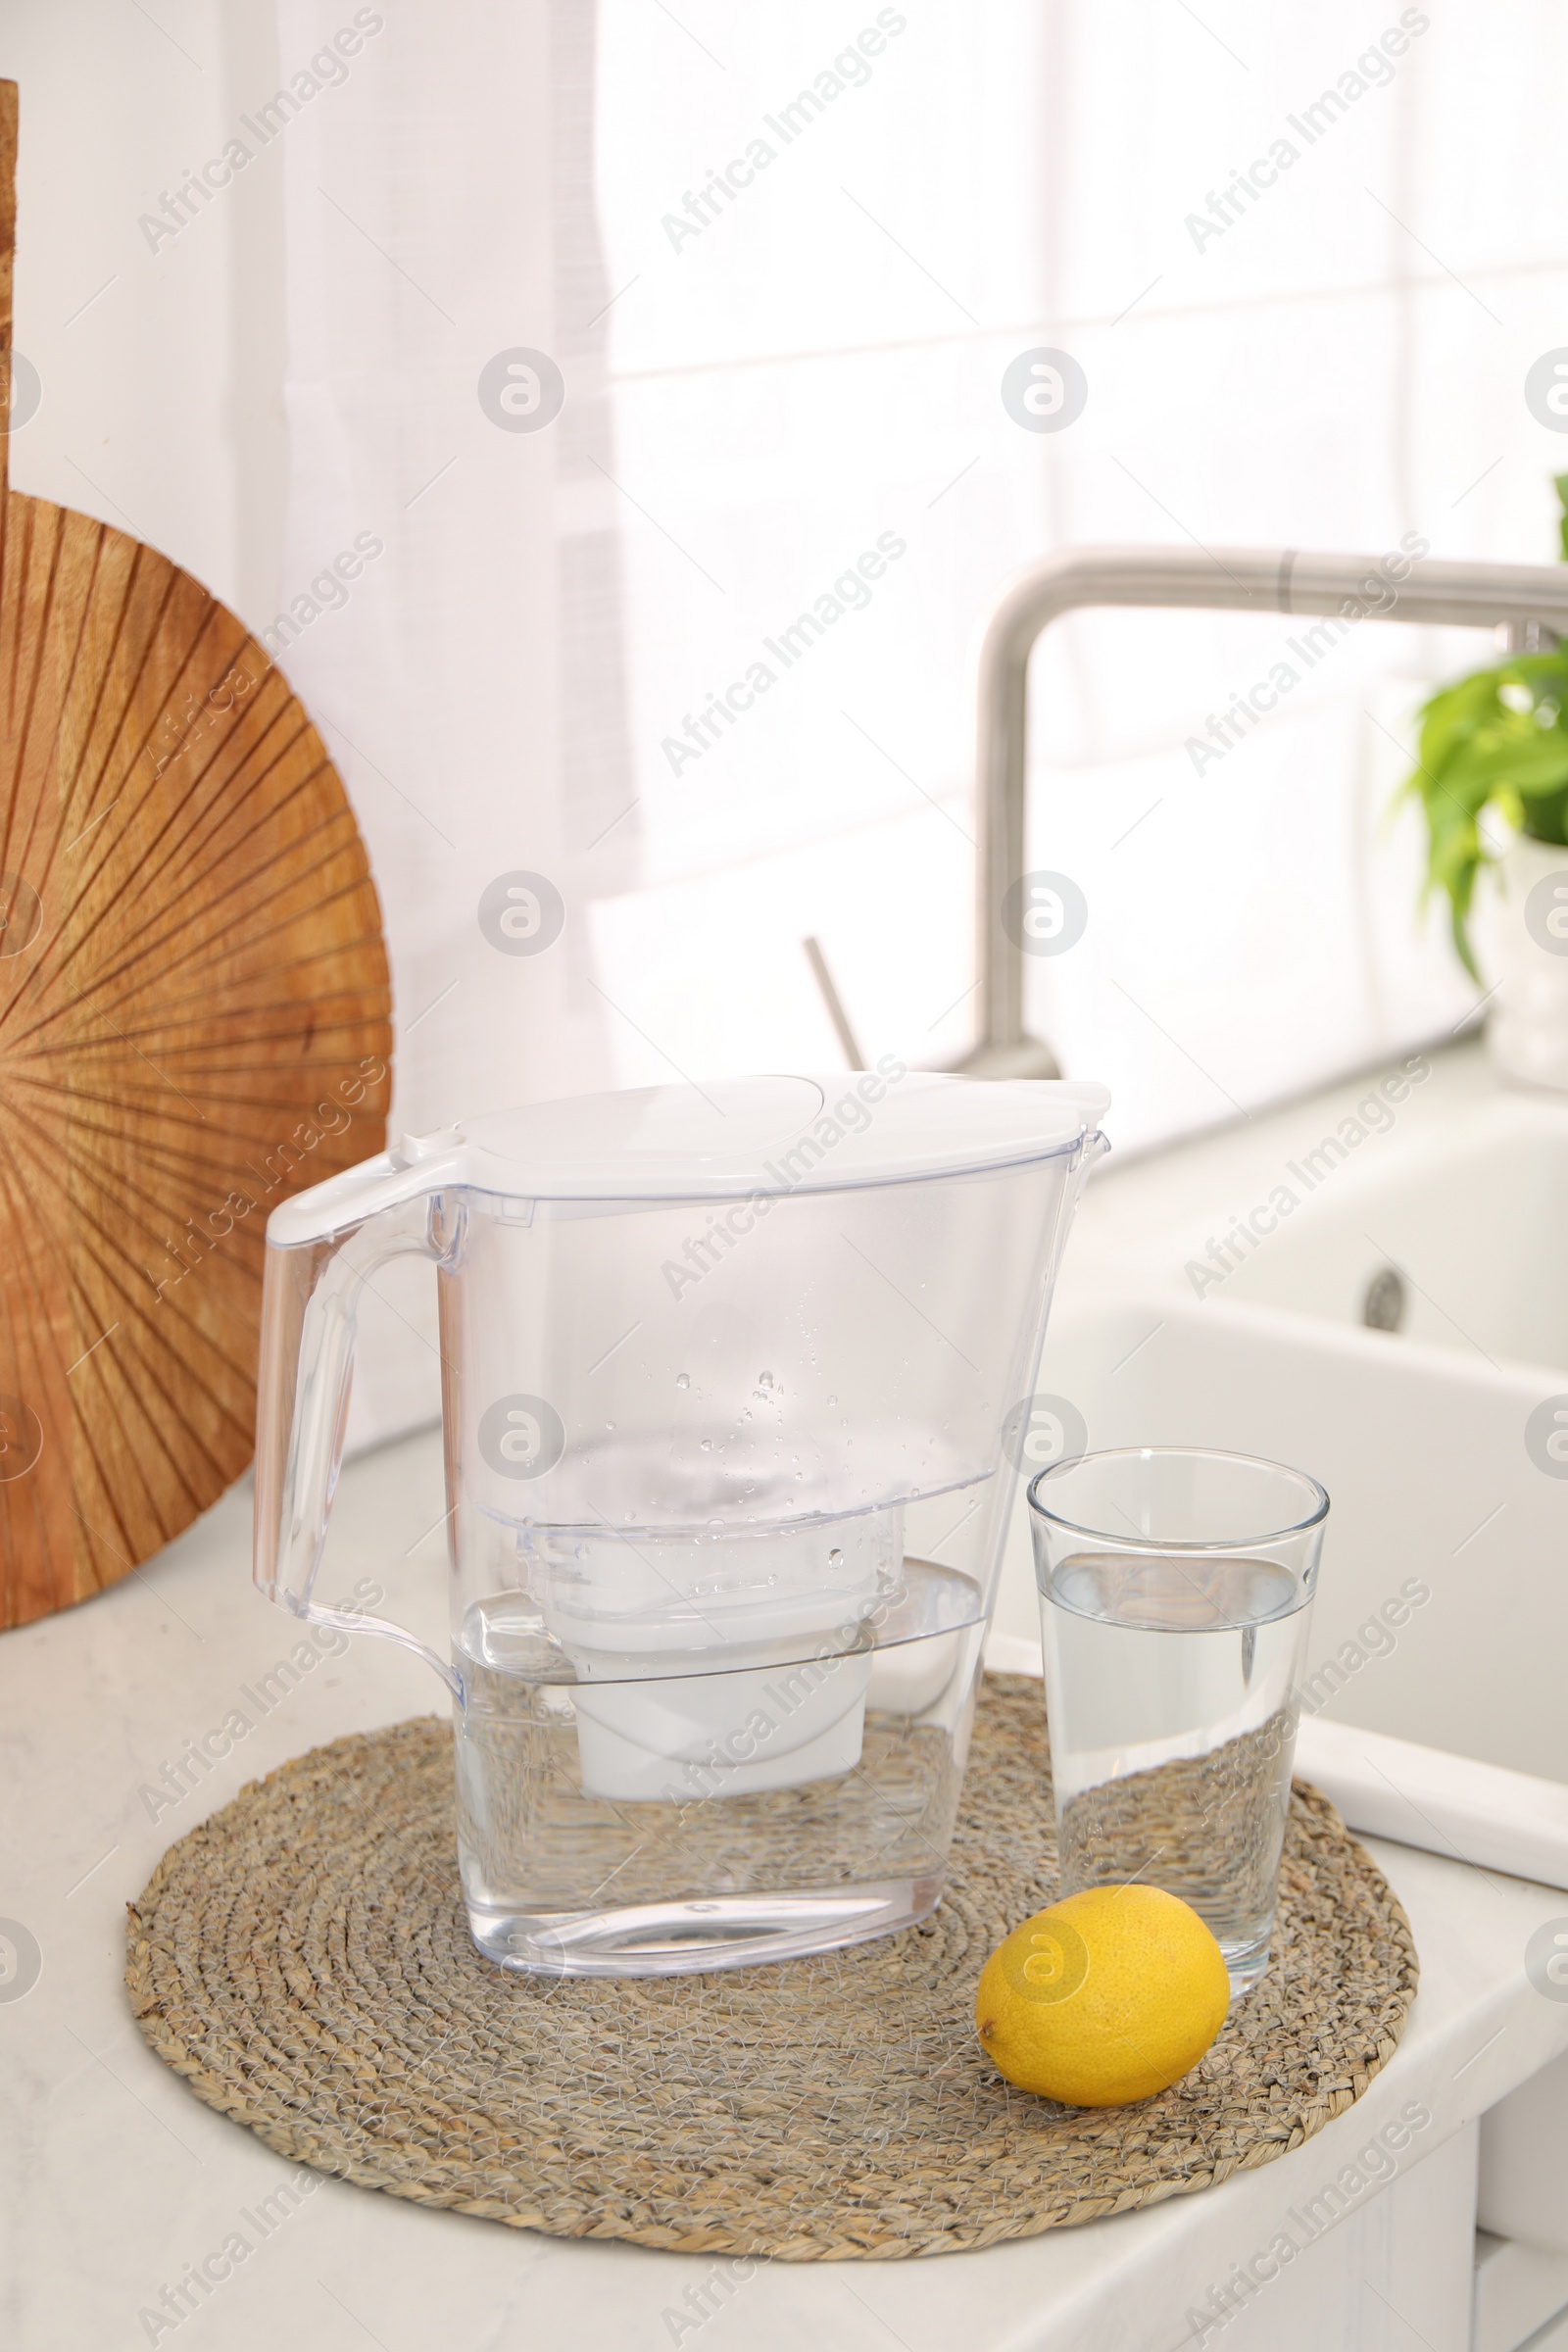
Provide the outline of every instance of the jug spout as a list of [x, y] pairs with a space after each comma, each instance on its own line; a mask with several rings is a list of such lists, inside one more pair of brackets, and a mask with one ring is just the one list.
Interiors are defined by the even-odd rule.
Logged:
[[1071, 1170], [1063, 1200], [1063, 1232], [1057, 1250], [1058, 1262], [1067, 1228], [1076, 1209], [1091, 1173], [1110, 1152], [1111, 1145], [1102, 1129], [1097, 1128], [1085, 1135]]

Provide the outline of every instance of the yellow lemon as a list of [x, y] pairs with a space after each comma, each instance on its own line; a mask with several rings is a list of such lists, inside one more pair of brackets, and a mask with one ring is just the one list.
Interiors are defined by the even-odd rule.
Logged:
[[1152, 1886], [1132, 1885], [1092, 1889], [1072, 1895], [1026, 1920], [992, 1954], [981, 1974], [976, 2002], [977, 2031], [987, 2054], [1006, 2080], [1023, 2089], [1074, 2105], [1102, 2108], [1142, 2100], [1169, 2086], [1193, 2067], [1213, 2042], [1226, 2016], [1231, 1990], [1221, 1949], [1207, 1926], [1186, 1902]]

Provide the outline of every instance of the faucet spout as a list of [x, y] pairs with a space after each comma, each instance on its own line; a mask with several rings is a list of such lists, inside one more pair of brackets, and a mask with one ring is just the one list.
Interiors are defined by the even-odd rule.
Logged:
[[976, 936], [979, 970], [979, 1039], [960, 1069], [984, 1077], [1048, 1077], [1059, 1074], [1049, 1046], [1029, 1036], [1024, 1023], [1024, 949], [1004, 921], [1004, 901], [1025, 870], [1028, 666], [1036, 641], [1054, 618], [1077, 608], [1115, 606], [1339, 614], [1353, 601], [1359, 617], [1504, 629], [1509, 645], [1545, 646], [1568, 634], [1568, 568], [1414, 560], [1395, 586], [1372, 556], [1279, 549], [1189, 550], [1165, 547], [1104, 546], [1068, 550], [1030, 568], [1006, 585], [981, 626], [975, 656], [977, 821]]

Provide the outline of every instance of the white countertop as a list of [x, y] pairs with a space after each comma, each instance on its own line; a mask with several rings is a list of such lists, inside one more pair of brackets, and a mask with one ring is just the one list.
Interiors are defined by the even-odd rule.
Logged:
[[[143, 1790], [292, 1646], [292, 1622], [257, 1597], [251, 1585], [248, 1481], [148, 1568], [80, 1609], [0, 1637], [0, 1915], [22, 1922], [42, 1948], [41, 1975], [23, 1998], [0, 1997], [0, 2340], [9, 2352], [109, 2352], [154, 2340], [139, 2314], [291, 2173], [253, 2135], [204, 2107], [143, 2044], [122, 1992], [123, 1917], [167, 1844], [259, 1775], [316, 1743], [443, 1704], [429, 1671], [388, 1644], [362, 1639], [286, 1696], [201, 1787], [154, 1815]], [[1568, 1895], [1382, 1842], [1372, 1848], [1409, 1914], [1422, 1963], [1422, 1988], [1399, 2053], [1356, 2108], [1293, 2155], [1195, 2198], [980, 2253], [908, 2264], [760, 2267], [703, 2328], [704, 2349], [902, 2344], [907, 2352], [1094, 2346], [1094, 2352], [1164, 2352], [1188, 2338], [1184, 2316], [1411, 2101], [1431, 2112], [1399, 2162], [1405, 2170], [1568, 2044], [1568, 2007], [1538, 1995], [1524, 1974], [1524, 1947], [1536, 1927], [1568, 1914]], [[315, 2352], [377, 2343], [387, 2352], [513, 2352], [514, 2347], [640, 2352], [693, 2339], [669, 2322], [713, 2265], [626, 2247], [556, 2241], [325, 2181], [163, 2343]], [[443, 1643], [440, 1446], [429, 1432], [352, 1462], [343, 1475], [333, 1534], [334, 1586], [369, 1574], [386, 1589], [385, 1609]], [[1096, 1280], [1148, 1225], [1219, 1209], [1317, 1110], [1299, 1105], [1093, 1187], [1071, 1279]], [[1437, 1071], [1414, 1118], [1488, 1083], [1467, 1049]]]

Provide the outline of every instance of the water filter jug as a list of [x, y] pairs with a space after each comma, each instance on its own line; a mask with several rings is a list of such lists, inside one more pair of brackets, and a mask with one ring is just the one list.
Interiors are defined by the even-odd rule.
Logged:
[[[989, 1082], [909, 1072], [889, 1057], [876, 1072], [835, 1078], [778, 1075], [589, 1097], [483, 1116], [416, 1138], [281, 1204], [269, 1220], [257, 1453], [256, 1582], [297, 1616], [410, 1642], [437, 1668], [454, 1695], [459, 1850], [468, 1921], [479, 1948], [505, 1965], [557, 1972], [640, 1974], [729, 1965], [823, 1949], [912, 1923], [940, 1899], [988, 1618], [1016, 1483], [1004, 1426], [1032, 1388], [1055, 1269], [1107, 1097], [1094, 1084]], [[335, 1608], [317, 1592], [349, 1394], [358, 1298], [379, 1263], [402, 1251], [428, 1256], [438, 1273], [451, 1596], [451, 1654], [430, 1651], [401, 1627]]]

